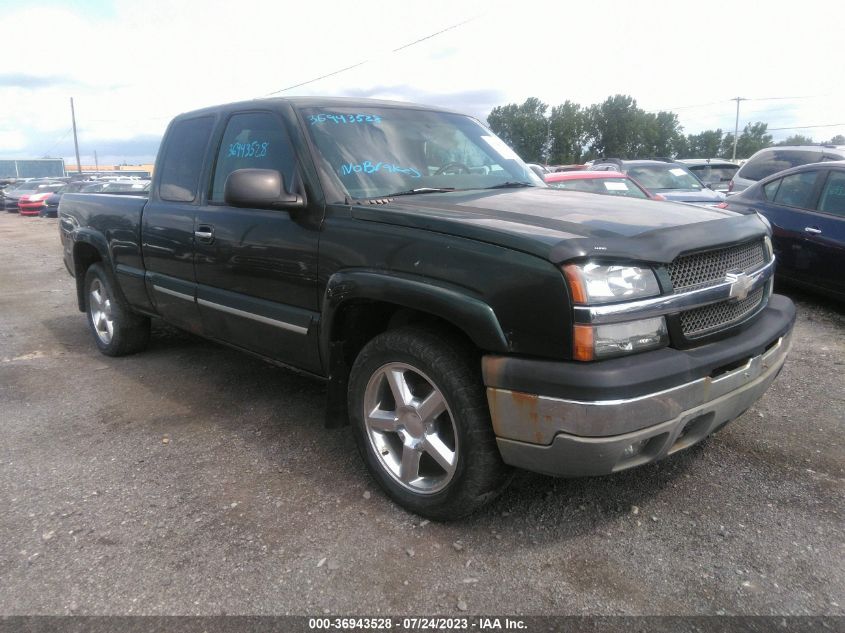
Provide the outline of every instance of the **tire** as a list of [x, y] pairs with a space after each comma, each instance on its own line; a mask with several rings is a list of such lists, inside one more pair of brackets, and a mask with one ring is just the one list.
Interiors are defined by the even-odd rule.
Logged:
[[101, 353], [110, 356], [121, 356], [136, 353], [146, 348], [150, 338], [150, 318], [132, 313], [116, 290], [116, 285], [112, 277], [101, 264], [95, 263], [88, 268], [84, 280], [85, 309], [89, 326], [92, 332], [96, 344]]
[[469, 514], [494, 498], [508, 482], [510, 469], [502, 462], [493, 431], [476, 351], [462, 341], [438, 331], [412, 327], [404, 327], [377, 335], [360, 352], [351, 369], [348, 394], [349, 414], [358, 448], [370, 473], [387, 494], [398, 504], [412, 512], [436, 520], [453, 520]]

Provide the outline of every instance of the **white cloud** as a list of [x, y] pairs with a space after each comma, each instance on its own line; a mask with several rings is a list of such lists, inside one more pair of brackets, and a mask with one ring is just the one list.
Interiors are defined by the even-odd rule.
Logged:
[[6, 130], [0, 129], [0, 147], [6, 148], [9, 151], [14, 151], [22, 149], [26, 146], [27, 140], [24, 134], [17, 130]]
[[[483, 116], [491, 106], [536, 96], [553, 105], [568, 99], [587, 105], [617, 93], [632, 94], [645, 109], [711, 104], [677, 110], [682, 123], [690, 133], [713, 127], [733, 130], [735, 107], [731, 97], [815, 96], [811, 99], [743, 102], [740, 123], [766, 119], [772, 128], [840, 122], [845, 90], [840, 81], [838, 38], [819, 36], [819, 24], [839, 24], [845, 16], [845, 4], [808, 0], [786, 11], [771, 3], [712, 0], [706, 5], [683, 1], [559, 3], [521, 4], [501, 0], [460, 2], [432, 0], [420, 5], [374, 0], [363, 4], [326, 0], [318, 4], [244, 0], [237, 2], [200, 0], [164, 1], [101, 0], [112, 10], [52, 8], [22, 1], [7, 7], [4, 24], [39, 24], [39, 45], [33, 47], [28, 29], [4, 30], [4, 55], [0, 60], [0, 95], [4, 128], [17, 136], [0, 137], [0, 153], [46, 153], [70, 127], [68, 97], [75, 96], [83, 155], [108, 142], [160, 135], [174, 114], [206, 105], [256, 97], [368, 60], [365, 65], [282, 94], [367, 94], [404, 99], [437, 98], [437, 104]], [[393, 54], [393, 49], [474, 16], [468, 23]], [[845, 127], [803, 131], [822, 139], [845, 131]], [[54, 150], [69, 156], [67, 139]], [[23, 75], [37, 79], [11, 86]]]

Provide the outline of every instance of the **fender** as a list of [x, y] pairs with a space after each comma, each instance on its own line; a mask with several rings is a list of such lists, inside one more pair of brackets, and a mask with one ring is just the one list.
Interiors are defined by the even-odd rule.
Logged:
[[84, 243], [92, 245], [98, 252], [104, 262], [111, 260], [108, 244], [106, 238], [100, 233], [90, 228], [84, 227], [79, 227], [72, 233], [72, 237], [75, 249], [77, 243]]
[[73, 275], [76, 279], [78, 307], [80, 311], [84, 311], [84, 291], [83, 287], [84, 279], [84, 274], [80, 274], [79, 266], [78, 249], [78, 244], [87, 244], [93, 247], [98, 253], [103, 264], [114, 274], [113, 264], [111, 259], [107, 241], [103, 235], [89, 228], [81, 227], [74, 230], [71, 236], [73, 244]]
[[507, 339], [492, 308], [480, 299], [471, 296], [462, 288], [428, 278], [364, 269], [337, 272], [329, 278], [323, 300], [320, 336], [320, 354], [328, 374], [326, 426], [332, 428], [346, 424], [346, 392], [349, 369], [345, 362], [342, 343], [331, 340], [336, 315], [346, 302], [358, 299], [381, 301], [432, 314], [449, 322], [465, 333], [480, 349], [490, 352], [506, 353], [510, 347]]
[[437, 280], [422, 277], [372, 270], [339, 271], [329, 278], [323, 302], [320, 339], [321, 356], [328, 360], [332, 326], [339, 308], [347, 301], [357, 299], [367, 299], [386, 302], [432, 314], [449, 322], [464, 332], [481, 350], [509, 352], [509, 343], [492, 308], [480, 299], [470, 296], [465, 289]]

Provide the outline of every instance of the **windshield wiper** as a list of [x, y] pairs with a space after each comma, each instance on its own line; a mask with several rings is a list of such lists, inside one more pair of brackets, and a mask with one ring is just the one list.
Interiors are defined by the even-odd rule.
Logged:
[[378, 196], [381, 198], [387, 198], [399, 196], [423, 194], [428, 193], [433, 193], [450, 192], [455, 191], [455, 187], [432, 188], [434, 187], [421, 187], [389, 194], [385, 196]]
[[511, 188], [532, 187], [536, 186], [535, 184], [519, 181], [508, 181], [503, 183], [489, 187], [484, 188], [487, 189], [496, 189]]

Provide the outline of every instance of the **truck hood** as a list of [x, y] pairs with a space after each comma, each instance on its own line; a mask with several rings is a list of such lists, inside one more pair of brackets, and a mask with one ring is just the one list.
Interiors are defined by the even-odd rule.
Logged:
[[596, 256], [669, 263], [681, 252], [736, 242], [766, 233], [766, 227], [756, 215], [744, 216], [724, 210], [667, 202], [564, 191], [537, 187], [508, 190], [479, 190], [406, 196], [371, 204], [359, 204], [352, 207], [352, 215], [357, 219], [423, 229], [496, 244], [504, 247], [531, 253], [557, 263], [577, 258]]

